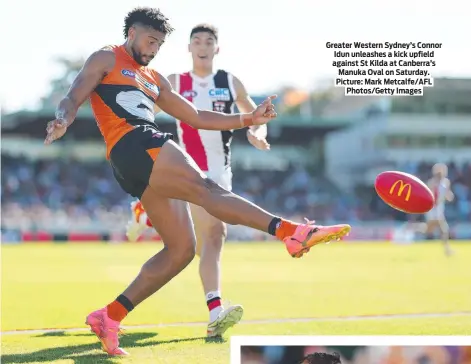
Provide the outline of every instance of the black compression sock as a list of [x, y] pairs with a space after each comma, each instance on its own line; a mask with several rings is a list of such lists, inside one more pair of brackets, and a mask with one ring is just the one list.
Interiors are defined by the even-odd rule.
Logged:
[[134, 309], [134, 305], [132, 303], [128, 298], [123, 295], [121, 295], [117, 297], [116, 301], [123, 305], [124, 309], [125, 307], [127, 311], [130, 312]]
[[268, 233], [273, 236], [276, 236], [276, 232], [277, 226], [281, 221], [281, 218], [276, 217], [274, 218], [273, 218], [268, 227]]

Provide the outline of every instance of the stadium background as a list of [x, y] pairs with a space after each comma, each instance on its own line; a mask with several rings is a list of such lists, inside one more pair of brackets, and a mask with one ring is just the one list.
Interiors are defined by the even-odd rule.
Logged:
[[[447, 163], [456, 199], [447, 206], [446, 214], [451, 226], [451, 239], [471, 239], [471, 79], [435, 79], [435, 87], [426, 89], [424, 97], [344, 97], [342, 88], [322, 87], [310, 93], [288, 87], [273, 91], [280, 95], [277, 104], [280, 117], [269, 125], [270, 152], [261, 152], [249, 145], [242, 130], [234, 133], [232, 160], [235, 192], [272, 211], [297, 220], [307, 217], [322, 224], [349, 223], [354, 227], [349, 240], [369, 240], [407, 242], [412, 238], [401, 233], [405, 220], [421, 220], [422, 216], [407, 216], [388, 207], [375, 194], [373, 184], [376, 174], [384, 170], [394, 169], [412, 173], [425, 180], [430, 176], [431, 166], [438, 161]], [[62, 140], [47, 148], [43, 146], [46, 122], [53, 118], [55, 107], [83, 63], [83, 59], [73, 60], [63, 59], [64, 74], [51, 82], [51, 91], [41, 99], [39, 110], [2, 113], [1, 197], [2, 209], [2, 242], [13, 243], [28, 241], [98, 241], [125, 242], [125, 224], [130, 216], [129, 204], [131, 200], [118, 186], [104, 157], [104, 146], [88, 104], [82, 107], [74, 124]], [[248, 241], [271, 239], [268, 235], [238, 226], [229, 226], [229, 241]], [[162, 113], [155, 119], [161, 129], [176, 134], [174, 120]], [[142, 240], [159, 239], [150, 230], [143, 236]], [[267, 95], [253, 95], [254, 101], [259, 102]]]

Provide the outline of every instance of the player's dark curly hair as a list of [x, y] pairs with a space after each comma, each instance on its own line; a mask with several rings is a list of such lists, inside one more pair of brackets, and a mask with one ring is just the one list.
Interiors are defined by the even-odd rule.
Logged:
[[171, 34], [175, 29], [169, 24], [169, 19], [162, 14], [159, 9], [147, 7], [138, 7], [130, 11], [125, 18], [125, 22], [123, 31], [125, 38], [127, 38], [129, 29], [134, 25], [137, 24], [150, 27], [167, 35]]
[[309, 354], [298, 363], [296, 364], [341, 364], [340, 355], [337, 353], [330, 354], [326, 353], [321, 353], [317, 353]]
[[206, 32], [212, 34], [215, 38], [217, 42], [218, 39], [219, 33], [217, 28], [213, 25], [205, 23], [201, 23], [203, 24], [199, 24], [192, 28], [190, 35], [190, 39], [195, 33]]

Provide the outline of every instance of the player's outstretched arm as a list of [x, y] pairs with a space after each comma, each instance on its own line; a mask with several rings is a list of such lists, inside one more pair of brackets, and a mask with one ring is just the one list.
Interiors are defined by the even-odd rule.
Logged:
[[[258, 107], [248, 93], [246, 88], [244, 84], [237, 77], [233, 76], [233, 80], [234, 86], [236, 93], [236, 98], [235, 102], [239, 110], [243, 113], [249, 113], [254, 111]], [[266, 124], [262, 125], [256, 125], [249, 127], [253, 132], [257, 131], [261, 137], [264, 132], [263, 138], [267, 136], [267, 128]]]
[[[249, 113], [254, 111], [257, 107], [257, 106], [248, 93], [245, 86], [237, 77], [233, 76], [233, 82], [236, 94], [236, 98], [235, 102], [239, 110], [244, 113]], [[266, 139], [267, 135], [267, 125], [265, 124], [263, 125], [255, 125], [248, 128], [247, 133], [247, 139], [252, 145], [258, 149], [263, 150], [269, 150], [270, 146]]]
[[197, 129], [216, 130], [227, 130], [238, 129], [255, 125], [263, 125], [274, 119], [277, 115], [271, 102], [276, 96], [272, 96], [268, 98], [251, 113], [232, 114], [232, 115], [211, 111], [198, 110], [194, 105], [174, 91], [169, 81], [164, 77], [159, 75], [161, 82], [161, 89], [160, 95], [157, 101], [157, 106], [168, 114], [179, 120], [183, 120], [186, 123]]
[[[176, 80], [177, 75], [175, 74], [170, 74], [167, 78], [167, 79], [170, 83], [173, 90], [175, 88]], [[156, 103], [154, 106], [154, 113], [156, 114], [162, 111], [158, 105]], [[160, 78], [160, 76], [158, 73], [157, 74]]]
[[74, 80], [66, 96], [60, 102], [55, 113], [56, 119], [48, 123], [47, 128], [47, 136], [44, 144], [50, 144], [64, 135], [68, 126], [72, 124], [79, 108], [99, 84], [105, 75], [113, 69], [115, 61], [115, 57], [114, 53], [108, 50], [99, 50], [91, 55], [87, 60], [82, 68]]
[[446, 191], [445, 198], [448, 202], [452, 202], [454, 199], [454, 194], [451, 188], [451, 183], [449, 179], [446, 179], [446, 187], [447, 187]]

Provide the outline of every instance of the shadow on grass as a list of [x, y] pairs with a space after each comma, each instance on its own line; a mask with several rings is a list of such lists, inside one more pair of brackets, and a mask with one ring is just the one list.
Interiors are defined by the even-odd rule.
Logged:
[[[1, 362], [5, 364], [41, 362], [48, 363], [58, 360], [62, 360], [66, 359], [73, 360], [74, 364], [90, 364], [94, 363], [107, 364], [117, 363], [114, 360], [101, 350], [101, 344], [99, 343], [53, 347], [22, 354], [10, 354], [1, 356]], [[143, 333], [136, 332], [132, 333], [128, 333], [120, 338], [120, 347], [125, 348], [147, 347], [173, 343], [188, 342], [204, 340], [208, 343], [225, 343], [226, 339], [216, 338], [197, 337], [167, 340], [156, 340], [139, 342], [158, 335], [157, 333], [151, 333], [147, 332]], [[69, 333], [63, 332], [54, 332], [42, 334], [34, 337], [83, 336], [95, 336], [90, 333], [79, 333], [73, 334]], [[92, 350], [94, 353], [87, 353]], [[99, 352], [94, 352], [99, 349]]]
[[[53, 331], [51, 332], [46, 332], [42, 334], [34, 336], [35, 337], [58, 337], [65, 336], [68, 334], [64, 331]], [[78, 336], [76, 335], [74, 334], [74, 336]]]

